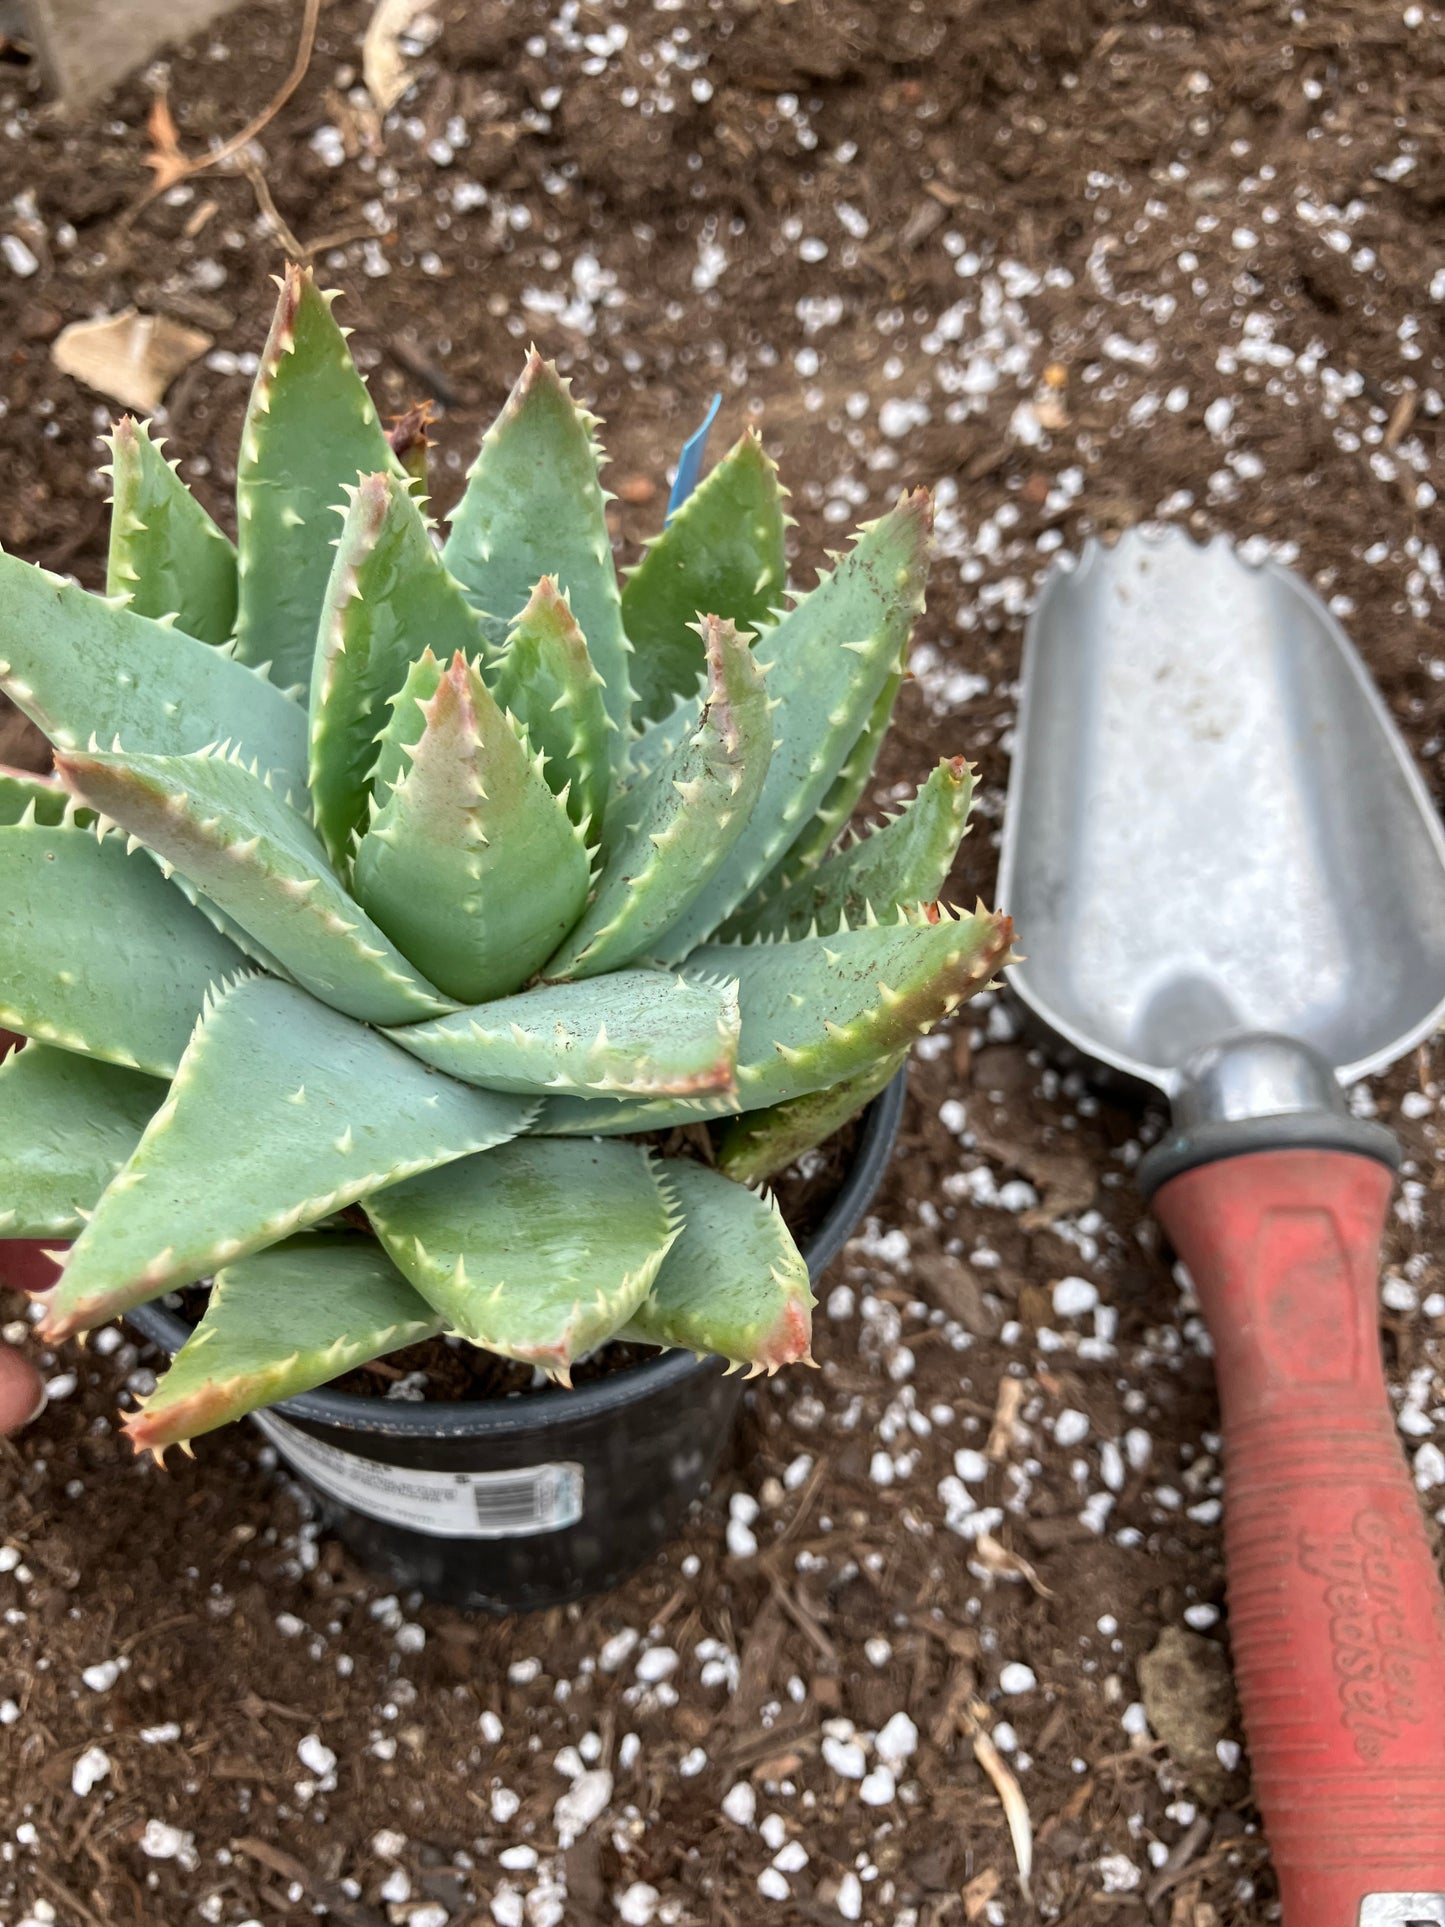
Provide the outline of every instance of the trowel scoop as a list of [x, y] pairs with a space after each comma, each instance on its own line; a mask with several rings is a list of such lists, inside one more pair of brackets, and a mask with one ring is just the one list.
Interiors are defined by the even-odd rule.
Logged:
[[1229, 542], [1133, 532], [1049, 577], [1029, 629], [997, 899], [1014, 915], [1027, 960], [1010, 971], [1013, 987], [1049, 1030], [1087, 1058], [1157, 1086], [1171, 1101], [1171, 1129], [1140, 1166], [1143, 1187], [1198, 1290], [1215, 1349], [1224, 1430], [1229, 1627], [1255, 1782], [1283, 1892], [1285, 1927], [1445, 1927], [1445, 1601], [1384, 1388], [1376, 1312], [1378, 1249], [1399, 1150], [1387, 1129], [1351, 1114], [1340, 1086], [1390, 1063], [1445, 1018], [1445, 838], [1424, 787], [1346, 634], [1309, 587], [1281, 566], [1247, 564]]

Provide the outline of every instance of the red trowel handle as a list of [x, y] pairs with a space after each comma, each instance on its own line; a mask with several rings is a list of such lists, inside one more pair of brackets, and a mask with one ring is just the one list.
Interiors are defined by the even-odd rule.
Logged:
[[1161, 1185], [1152, 1202], [1194, 1280], [1216, 1351], [1226, 1457], [1225, 1535], [1230, 1635], [1255, 1785], [1283, 1894], [1285, 1927], [1358, 1927], [1361, 1901], [1370, 1893], [1425, 1894], [1445, 1889], [1445, 1602], [1418, 1500], [1397, 1439], [1383, 1377], [1377, 1322], [1378, 1250], [1392, 1174], [1371, 1158], [1334, 1150], [1254, 1151], [1197, 1166]]

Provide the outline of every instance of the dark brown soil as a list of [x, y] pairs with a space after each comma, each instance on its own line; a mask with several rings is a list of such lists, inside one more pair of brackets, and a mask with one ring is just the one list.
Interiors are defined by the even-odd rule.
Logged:
[[[1028, 1921], [1239, 1927], [1274, 1919], [1274, 1884], [1228, 1724], [1214, 1770], [1184, 1769], [1147, 1727], [1137, 1666], [1167, 1626], [1225, 1651], [1215, 1399], [1199, 1321], [1130, 1186], [1139, 1146], [1159, 1121], [1052, 1073], [1000, 1005], [966, 1014], [916, 1066], [906, 1137], [873, 1221], [825, 1283], [816, 1375], [788, 1374], [755, 1391], [734, 1467], [682, 1542], [609, 1599], [506, 1625], [385, 1598], [317, 1530], [248, 1427], [212, 1436], [168, 1474], [131, 1461], [110, 1416], [151, 1366], [128, 1342], [44, 1361], [61, 1383], [45, 1417], [0, 1453], [7, 1555], [0, 1563], [0, 1919], [382, 1924], [831, 1923], [856, 1911], [873, 1927]], [[382, 127], [354, 93], [366, 4], [332, 0], [305, 84], [261, 138], [260, 178], [301, 241], [368, 228], [320, 253], [386, 410], [437, 399], [441, 506], [533, 335], [604, 415], [623, 555], [661, 519], [664, 466], [718, 385], [726, 437], [757, 413], [794, 492], [797, 577], [907, 482], [941, 483], [940, 553], [911, 686], [870, 808], [955, 751], [980, 763], [980, 806], [956, 894], [990, 894], [1024, 616], [1052, 550], [1149, 516], [1269, 539], [1337, 604], [1437, 790], [1445, 785], [1445, 655], [1439, 641], [1445, 55], [1429, 5], [1003, 0], [999, 3], [444, 4], [414, 92]], [[1, 226], [35, 257], [33, 275], [0, 263], [0, 540], [97, 585], [106, 518], [91, 472], [104, 405], [53, 370], [48, 345], [64, 322], [134, 303], [206, 327], [217, 346], [171, 390], [168, 428], [187, 477], [224, 517], [237, 429], [282, 250], [246, 176], [201, 174], [185, 197], [142, 207], [147, 92], [133, 85], [83, 128], [47, 119], [8, 70], [0, 80]], [[1410, 1158], [1389, 1240], [1384, 1343], [1419, 1484], [1439, 1509], [1444, 1192], [1438, 1047], [1372, 1087]], [[169, 68], [169, 102], [188, 148], [226, 136], [272, 93], [290, 61], [298, 8], [258, 0]], [[1036, 1914], [1020, 1898], [1002, 1805], [973, 1748], [973, 1723], [990, 1728], [1032, 1817]], [[864, 1744], [903, 1712], [919, 1733], [896, 1787], [849, 1778], [848, 1721]], [[556, 1802], [581, 1768], [609, 1773], [604, 1812], [567, 1847]], [[34, 737], [6, 730], [0, 760], [41, 760]], [[112, 1686], [86, 1685], [82, 1669], [123, 1658]]]

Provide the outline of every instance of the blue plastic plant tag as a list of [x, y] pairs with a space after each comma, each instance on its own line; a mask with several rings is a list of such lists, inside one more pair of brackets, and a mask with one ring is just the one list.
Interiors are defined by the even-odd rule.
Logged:
[[696, 487], [700, 476], [710, 429], [719, 411], [722, 397], [720, 392], [715, 394], [705, 417], [698, 428], [682, 447], [669, 500], [666, 520], [670, 520]]

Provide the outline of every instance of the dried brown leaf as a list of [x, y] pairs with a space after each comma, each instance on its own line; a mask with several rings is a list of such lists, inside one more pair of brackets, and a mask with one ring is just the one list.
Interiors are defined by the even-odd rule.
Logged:
[[427, 9], [428, 0], [377, 0], [363, 39], [362, 61], [365, 84], [378, 111], [383, 114], [390, 110], [407, 90], [414, 76], [411, 64], [401, 49], [401, 40], [415, 18]]
[[128, 309], [120, 313], [70, 325], [52, 343], [51, 355], [56, 367], [123, 406], [143, 414], [152, 414], [160, 405], [171, 382], [213, 344], [211, 335], [168, 318]]

